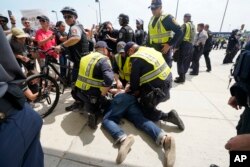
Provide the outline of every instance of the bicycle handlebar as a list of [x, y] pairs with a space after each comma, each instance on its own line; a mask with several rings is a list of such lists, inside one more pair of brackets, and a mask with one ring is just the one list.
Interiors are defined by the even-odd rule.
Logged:
[[49, 51], [50, 52], [52, 50], [54, 50], [54, 48], [52, 47], [46, 50], [42, 50], [42, 49], [38, 47], [28, 46], [27, 45], [28, 49], [39, 52], [39, 53], [43, 53], [43, 54], [47, 55]]

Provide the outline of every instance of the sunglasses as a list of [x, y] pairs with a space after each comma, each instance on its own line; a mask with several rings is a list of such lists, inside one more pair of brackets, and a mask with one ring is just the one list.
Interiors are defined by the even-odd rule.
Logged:
[[0, 20], [0, 22], [5, 22], [5, 20]]
[[46, 22], [46, 20], [40, 19], [39, 22]]
[[151, 7], [151, 11], [157, 10], [159, 7]]
[[70, 15], [64, 15], [63, 18], [66, 19], [70, 19], [74, 16]]
[[30, 22], [24, 22], [24, 24], [30, 24]]

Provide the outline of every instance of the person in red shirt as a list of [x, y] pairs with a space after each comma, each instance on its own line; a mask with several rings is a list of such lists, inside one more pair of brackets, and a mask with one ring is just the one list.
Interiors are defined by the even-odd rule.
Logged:
[[[43, 50], [47, 50], [54, 46], [56, 46], [55, 36], [53, 32], [52, 30], [51, 32], [49, 25], [50, 21], [48, 17], [43, 15], [39, 16], [37, 16], [37, 18], [39, 21], [41, 25], [41, 29], [37, 30], [36, 34], [35, 39], [37, 42], [39, 47]], [[40, 58], [40, 65], [43, 65], [45, 57], [45, 55], [41, 53], [39, 54]], [[58, 57], [58, 56], [57, 52], [53, 51], [49, 52], [50, 55], [57, 59]]]

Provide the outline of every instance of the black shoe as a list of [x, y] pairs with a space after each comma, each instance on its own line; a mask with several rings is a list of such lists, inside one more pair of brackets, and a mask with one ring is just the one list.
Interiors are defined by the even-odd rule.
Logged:
[[191, 72], [188, 74], [192, 75], [197, 76], [198, 74], [199, 73]]
[[67, 107], [65, 107], [65, 110], [68, 111], [72, 111], [79, 108], [81, 105], [81, 103], [79, 102], [74, 102], [73, 104]]
[[177, 125], [180, 130], [184, 130], [185, 128], [183, 121], [181, 119], [178, 114], [175, 110], [171, 110], [168, 114], [162, 116], [161, 119], [162, 120], [168, 122], [170, 122], [176, 125]]
[[96, 129], [97, 127], [97, 120], [98, 118], [96, 114], [89, 114], [88, 119], [88, 126], [92, 129]]
[[211, 72], [211, 69], [207, 69], [206, 72]]
[[173, 81], [176, 83], [184, 83], [185, 81], [185, 79], [181, 77], [175, 77], [177, 78]]
[[214, 164], [211, 164], [210, 167], [220, 167]]

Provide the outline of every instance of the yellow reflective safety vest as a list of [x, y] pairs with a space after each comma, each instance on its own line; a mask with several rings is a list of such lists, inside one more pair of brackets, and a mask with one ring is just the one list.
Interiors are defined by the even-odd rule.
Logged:
[[158, 44], [165, 43], [169, 41], [169, 38], [173, 37], [173, 34], [171, 30], [166, 30], [163, 25], [161, 21], [169, 15], [161, 15], [159, 19], [157, 21], [155, 26], [153, 28], [152, 24], [155, 18], [154, 15], [151, 19], [149, 23], [148, 30], [149, 32], [150, 44]]
[[99, 79], [93, 78], [93, 75], [94, 69], [97, 63], [100, 59], [104, 58], [108, 59], [108, 58], [100, 53], [96, 52], [93, 52], [81, 58], [79, 71], [77, 80], [75, 84], [75, 86], [82, 90], [89, 90], [91, 86], [92, 87], [99, 88], [103, 87], [103, 83], [104, 81], [103, 79]]
[[[129, 58], [139, 58], [144, 60], [153, 66], [153, 70], [148, 72], [142, 76], [140, 78], [140, 85], [142, 85], [151, 81], [157, 78], [164, 80], [168, 77], [171, 71], [171, 70], [167, 64], [166, 63], [161, 53], [152, 48], [146, 47], [140, 47], [138, 51]], [[133, 72], [132, 70], [131, 72]]]
[[185, 22], [186, 28], [186, 30], [183, 41], [184, 41], [188, 42], [193, 43], [194, 38], [195, 34], [195, 27], [191, 22], [187, 22], [186, 24]]
[[115, 55], [115, 60], [117, 65], [119, 69], [119, 77], [124, 80], [129, 81], [130, 79], [129, 80], [130, 76], [130, 69], [126, 68], [129, 66], [129, 57], [126, 58], [124, 66], [122, 66], [122, 55], [119, 53]]

